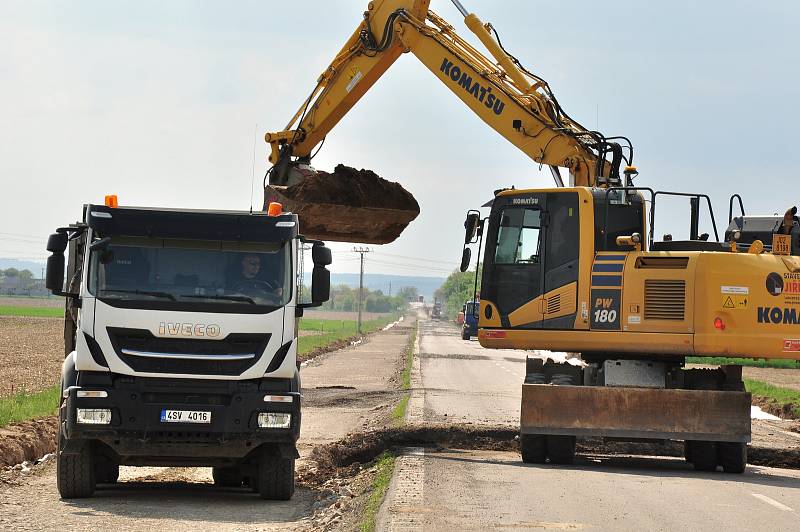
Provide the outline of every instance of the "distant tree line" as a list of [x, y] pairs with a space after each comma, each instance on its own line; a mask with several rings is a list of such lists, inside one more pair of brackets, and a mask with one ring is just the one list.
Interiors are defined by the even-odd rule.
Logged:
[[[443, 309], [447, 316], [455, 317], [462, 308], [465, 302], [473, 299], [475, 288], [475, 271], [470, 271], [464, 272], [456, 271], [450, 275], [436, 292], [434, 296], [437, 299], [443, 301]], [[479, 277], [477, 288], [480, 293], [480, 279]]]
[[[413, 287], [402, 287], [395, 296], [386, 295], [380, 290], [372, 291], [364, 287], [364, 305], [363, 310], [367, 312], [384, 313], [402, 310], [408, 302], [417, 300], [417, 289]], [[357, 312], [359, 289], [342, 284], [332, 287], [330, 299], [320, 308], [328, 310], [351, 312]], [[310, 293], [306, 288], [303, 293]]]

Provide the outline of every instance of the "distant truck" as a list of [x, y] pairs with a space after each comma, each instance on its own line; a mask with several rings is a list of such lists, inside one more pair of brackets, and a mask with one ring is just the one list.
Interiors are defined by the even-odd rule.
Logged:
[[432, 309], [431, 310], [431, 318], [434, 319], [438, 320], [442, 318], [442, 303], [437, 301], [433, 305]]
[[[294, 472], [301, 418], [300, 383], [297, 361], [297, 321], [305, 307], [318, 306], [329, 298], [331, 252], [321, 241], [309, 241], [299, 234], [298, 216], [270, 206], [270, 213], [117, 207], [116, 197], [111, 196], [104, 205], [85, 205], [81, 222], [59, 229], [48, 238], [47, 289], [68, 299], [58, 438], [57, 485], [62, 498], [90, 497], [98, 484], [116, 483], [120, 466], [213, 466], [214, 484], [227, 487], [248, 486], [265, 499], [288, 500], [294, 492]], [[303, 243], [312, 243], [313, 273], [310, 304], [299, 303], [297, 270]]]
[[464, 322], [463, 320], [461, 337], [465, 340], [470, 340], [471, 337], [478, 335], [478, 321], [480, 302], [478, 301], [467, 301], [464, 305], [463, 310]]

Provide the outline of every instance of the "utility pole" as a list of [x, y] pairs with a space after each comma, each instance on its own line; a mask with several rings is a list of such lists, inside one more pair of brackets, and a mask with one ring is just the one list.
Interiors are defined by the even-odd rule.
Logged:
[[357, 332], [360, 336], [362, 333], [362, 322], [363, 292], [364, 259], [364, 255], [372, 251], [368, 248], [362, 247], [354, 247], [353, 251], [360, 254], [360, 272], [359, 285], [358, 308], [357, 328]]

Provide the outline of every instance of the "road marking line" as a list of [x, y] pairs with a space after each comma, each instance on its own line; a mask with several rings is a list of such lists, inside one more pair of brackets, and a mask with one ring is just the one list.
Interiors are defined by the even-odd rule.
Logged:
[[795, 512], [792, 508], [782, 504], [781, 503], [762, 494], [752, 493], [751, 495], [760, 500], [772, 506], [781, 510], [786, 511]]

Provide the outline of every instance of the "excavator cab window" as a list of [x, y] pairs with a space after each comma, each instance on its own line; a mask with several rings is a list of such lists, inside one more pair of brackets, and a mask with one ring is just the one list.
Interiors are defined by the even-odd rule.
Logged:
[[502, 211], [495, 256], [495, 264], [539, 263], [540, 258], [540, 247], [541, 211], [537, 209], [510, 208]]

